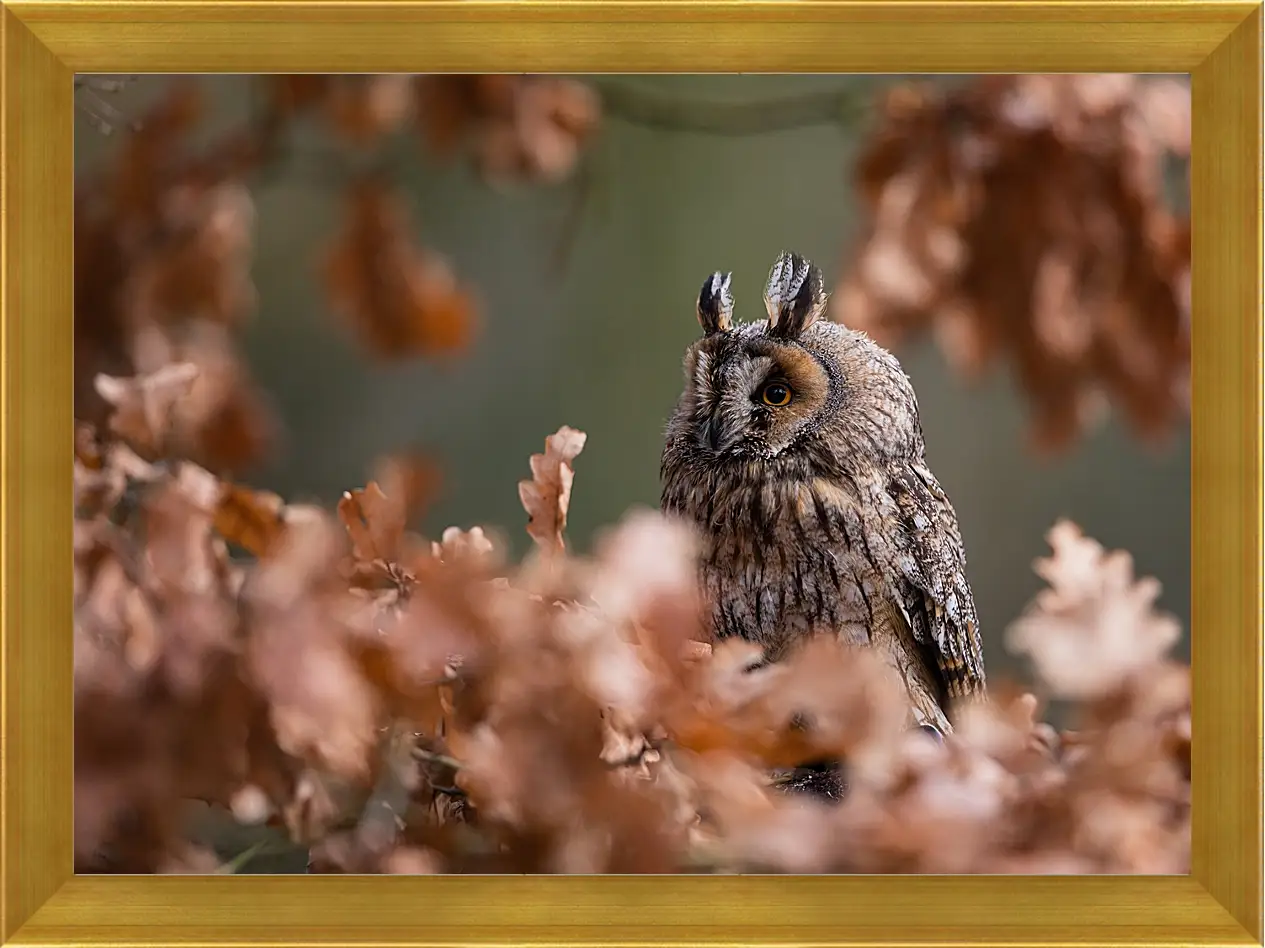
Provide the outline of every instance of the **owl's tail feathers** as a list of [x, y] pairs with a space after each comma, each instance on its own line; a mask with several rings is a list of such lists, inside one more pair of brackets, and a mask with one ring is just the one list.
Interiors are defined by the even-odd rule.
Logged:
[[950, 681], [946, 690], [951, 704], [956, 708], [969, 705], [990, 703], [987, 690], [982, 681]]
[[986, 691], [986, 684], [982, 674], [978, 674], [964, 662], [942, 662], [943, 670], [951, 694], [963, 697], [982, 694]]
[[939, 662], [939, 670], [948, 698], [955, 700], [970, 700], [983, 697], [986, 691], [986, 685], [982, 670], [966, 660], [952, 658], [941, 655]]
[[948, 691], [948, 708], [950, 717], [955, 721], [960, 721], [963, 714], [967, 708], [991, 704], [989, 696], [982, 683], [978, 683], [973, 687], [954, 690], [951, 685]]

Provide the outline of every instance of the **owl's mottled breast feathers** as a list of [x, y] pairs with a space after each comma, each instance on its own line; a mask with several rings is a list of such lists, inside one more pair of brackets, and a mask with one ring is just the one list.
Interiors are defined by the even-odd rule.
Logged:
[[820, 270], [799, 256], [785, 253], [774, 267], [765, 290], [766, 322], [735, 325], [729, 274], [716, 273], [705, 282], [697, 306], [703, 336], [685, 354], [685, 387], [668, 427], [662, 465], [663, 509], [694, 521], [705, 541], [701, 570], [718, 637], [737, 636], [764, 644], [774, 657], [805, 635], [826, 631], [866, 644], [895, 610], [912, 639], [900, 649], [911, 691], [926, 690], [940, 703], [983, 691], [984, 674], [978, 626], [955, 512], [926, 464], [914, 390], [894, 357], [863, 335], [821, 318], [826, 306]]

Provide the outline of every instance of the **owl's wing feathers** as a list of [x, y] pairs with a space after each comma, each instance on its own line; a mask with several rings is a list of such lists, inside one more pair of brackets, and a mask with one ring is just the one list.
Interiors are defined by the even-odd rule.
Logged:
[[965, 553], [955, 512], [941, 486], [925, 464], [917, 462], [895, 467], [889, 471], [888, 489], [899, 510], [899, 518], [909, 540], [907, 555], [898, 557], [898, 569], [909, 586], [907, 594], [911, 600], [903, 603], [915, 635], [931, 645], [949, 697], [967, 697], [981, 693], [985, 686], [982, 646], [973, 595], [966, 576]]

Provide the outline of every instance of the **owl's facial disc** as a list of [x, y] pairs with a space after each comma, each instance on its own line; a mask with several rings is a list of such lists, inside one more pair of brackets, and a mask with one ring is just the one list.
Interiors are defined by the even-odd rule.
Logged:
[[693, 419], [696, 447], [715, 458], [773, 459], [816, 423], [826, 403], [831, 381], [816, 357], [800, 346], [758, 336], [699, 344], [692, 359]]
[[798, 345], [766, 341], [755, 346], [764, 359], [772, 363], [771, 369], [752, 391], [753, 424], [766, 447], [767, 456], [777, 457], [807, 432], [816, 428], [822, 420], [830, 390], [830, 378], [822, 365], [812, 353]]
[[697, 448], [715, 456], [743, 453], [755, 446], [745, 441], [751, 433], [752, 411], [752, 397], [773, 366], [770, 359], [754, 357], [742, 347], [718, 343], [712, 346], [702, 345], [696, 350], [693, 365], [692, 380], [694, 403], [693, 418]]

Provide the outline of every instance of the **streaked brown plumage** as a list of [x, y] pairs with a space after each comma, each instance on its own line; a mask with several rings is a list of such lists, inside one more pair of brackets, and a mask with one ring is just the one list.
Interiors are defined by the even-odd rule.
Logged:
[[956, 514], [926, 462], [915, 394], [896, 358], [863, 335], [821, 318], [826, 302], [820, 270], [796, 254], [783, 254], [772, 269], [765, 296], [768, 321], [735, 326], [728, 274], [716, 273], [704, 283], [696, 312], [705, 334], [685, 354], [685, 387], [669, 425], [661, 469], [663, 510], [692, 520], [704, 537], [701, 573], [717, 637], [736, 636], [762, 644], [774, 661], [803, 637], [826, 630], [850, 642], [880, 647], [909, 688], [913, 720], [949, 731], [946, 710], [952, 700], [983, 694], [985, 682], [980, 636]]

